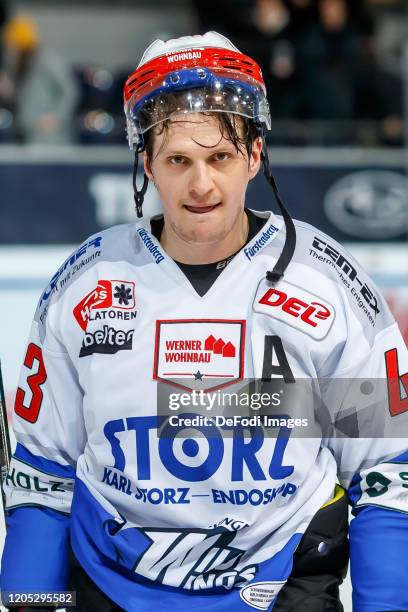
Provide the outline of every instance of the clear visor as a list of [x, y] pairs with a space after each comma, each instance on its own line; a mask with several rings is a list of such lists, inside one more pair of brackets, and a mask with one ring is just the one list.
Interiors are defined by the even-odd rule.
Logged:
[[172, 92], [160, 92], [151, 97], [147, 97], [143, 103], [136, 109], [129, 111], [133, 104], [129, 104], [127, 112], [128, 133], [130, 145], [138, 140], [139, 135], [175, 115], [202, 112], [222, 112], [240, 115], [266, 125], [269, 130], [271, 125], [269, 106], [264, 93], [261, 88], [249, 87], [236, 82], [226, 83], [217, 81], [210, 87], [204, 87]]

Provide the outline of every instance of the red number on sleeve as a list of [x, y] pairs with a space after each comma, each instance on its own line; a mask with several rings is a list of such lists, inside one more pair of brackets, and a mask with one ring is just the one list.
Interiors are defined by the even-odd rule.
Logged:
[[387, 376], [388, 395], [389, 403], [389, 408], [391, 416], [395, 416], [408, 411], [408, 397], [402, 398], [401, 395], [401, 382], [406, 394], [408, 393], [408, 372], [402, 375], [399, 374], [398, 357], [396, 348], [395, 348], [385, 352], [385, 357]]
[[38, 362], [37, 371], [27, 377], [27, 382], [32, 394], [31, 400], [28, 406], [24, 406], [25, 395], [25, 391], [19, 387], [17, 390], [15, 404], [15, 411], [17, 415], [31, 423], [35, 423], [37, 421], [43, 398], [43, 394], [41, 386], [47, 379], [47, 375], [44, 364], [41, 348], [33, 343], [29, 343], [24, 361], [24, 365], [31, 370], [35, 367], [33, 362]]

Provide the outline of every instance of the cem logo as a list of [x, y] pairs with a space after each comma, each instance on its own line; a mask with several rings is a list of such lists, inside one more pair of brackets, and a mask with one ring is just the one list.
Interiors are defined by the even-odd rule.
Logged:
[[[73, 309], [73, 313], [76, 320], [81, 328], [86, 331], [88, 322], [92, 317], [92, 311], [105, 309], [109, 309], [125, 311], [131, 311], [135, 309], [135, 283], [130, 281], [116, 280], [99, 280], [96, 288], [85, 296]], [[109, 318], [116, 318], [127, 319], [128, 317], [121, 315], [116, 312], [111, 312]]]
[[325, 300], [297, 286], [287, 282], [282, 282], [279, 289], [267, 287], [263, 280], [258, 291], [254, 307], [255, 311], [266, 314], [286, 323], [319, 340], [323, 339], [328, 333], [334, 321], [335, 315], [334, 307]]
[[346, 175], [332, 185], [325, 196], [324, 205], [325, 214], [332, 224], [340, 230], [352, 236], [367, 239], [386, 239], [393, 238], [408, 232], [408, 179], [401, 174], [389, 171], [373, 170], [366, 170]]
[[221, 388], [242, 379], [244, 366], [243, 356], [245, 335], [245, 321], [237, 320], [201, 319], [189, 319], [187, 320], [157, 320], [156, 325], [155, 358], [154, 363], [154, 380], [161, 380], [189, 390], [200, 389], [207, 391], [211, 389]]
[[86, 332], [84, 336], [82, 346], [80, 350], [79, 357], [85, 357], [96, 353], [105, 354], [115, 354], [120, 351], [125, 350], [132, 350], [133, 337], [135, 329], [125, 331], [123, 330], [116, 330], [108, 325], [104, 325], [102, 330], [98, 330], [92, 333]]

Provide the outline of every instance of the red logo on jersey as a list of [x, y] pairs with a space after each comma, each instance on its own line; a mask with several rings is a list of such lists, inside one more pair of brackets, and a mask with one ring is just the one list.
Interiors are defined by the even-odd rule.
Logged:
[[[386, 366], [389, 406], [389, 410], [392, 417], [393, 417], [408, 411], [408, 372], [400, 374], [399, 369], [397, 349], [394, 348], [385, 352], [385, 360]], [[402, 389], [404, 392], [404, 396], [402, 396]]]
[[91, 310], [102, 309], [110, 309], [133, 310], [135, 307], [135, 282], [116, 280], [99, 280], [96, 288], [88, 294], [77, 304], [73, 310], [75, 318], [82, 329], [86, 331], [88, 321], [90, 316]]
[[333, 314], [329, 308], [319, 302], [315, 301], [308, 303], [295, 297], [289, 297], [285, 292], [270, 288], [259, 301], [259, 303], [276, 308], [280, 308], [286, 313], [298, 319], [298, 317], [308, 325], [315, 327], [319, 326], [319, 321], [328, 319]]
[[203, 340], [199, 339], [177, 340], [170, 339], [165, 341], [165, 349], [166, 347], [165, 358], [166, 362], [178, 362], [182, 361], [199, 362], [205, 362], [209, 363], [211, 360], [211, 353], [228, 358], [234, 358], [236, 355], [236, 349], [233, 343], [229, 341], [225, 342], [222, 338], [216, 338], [211, 334]]
[[182, 320], [157, 320], [156, 325], [156, 334], [154, 372], [154, 379], [163, 381], [185, 389], [202, 389], [207, 391], [211, 389], [221, 388], [243, 378], [244, 360], [245, 321], [237, 320], [202, 319], [184, 319]]

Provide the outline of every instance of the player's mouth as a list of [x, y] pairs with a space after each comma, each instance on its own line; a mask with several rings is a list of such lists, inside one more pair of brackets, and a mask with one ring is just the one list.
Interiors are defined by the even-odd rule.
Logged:
[[222, 203], [219, 203], [221, 202], [209, 205], [205, 205], [189, 206], [185, 205], [185, 207], [189, 212], [197, 214], [202, 214], [207, 213], [212, 211], [220, 205]]

